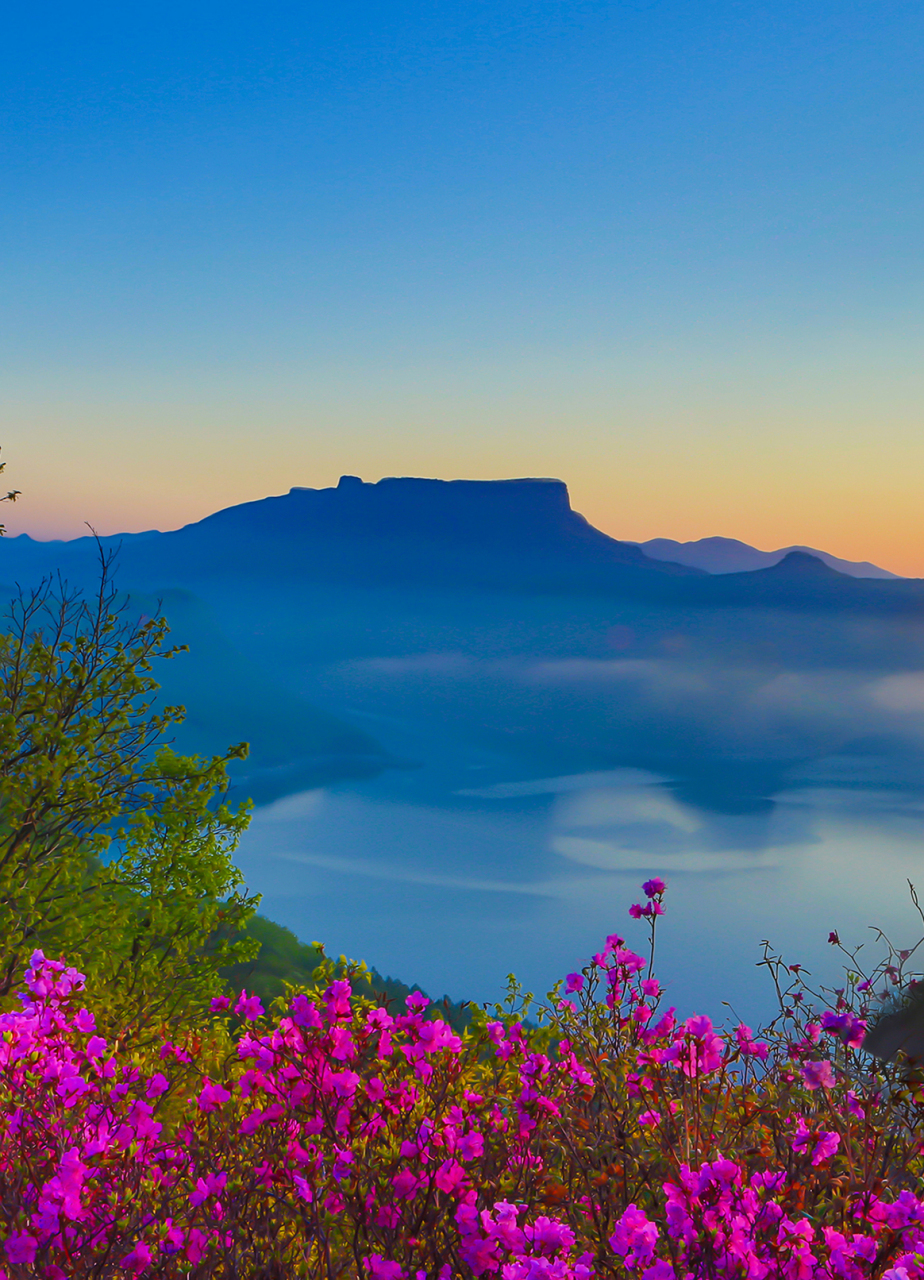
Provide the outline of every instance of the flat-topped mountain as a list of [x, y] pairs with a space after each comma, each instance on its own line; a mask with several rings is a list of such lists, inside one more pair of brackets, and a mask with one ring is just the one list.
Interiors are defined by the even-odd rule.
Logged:
[[[557, 479], [520, 479], [491, 481], [388, 478], [369, 484], [354, 476], [343, 476], [336, 487], [324, 489], [293, 487], [288, 494], [227, 508], [177, 533], [209, 535], [287, 538], [302, 541], [319, 538], [333, 542], [410, 543], [422, 554], [436, 543], [442, 556], [474, 551], [533, 561], [539, 557], [652, 567], [652, 560], [636, 547], [607, 536], [571, 508], [567, 486]], [[691, 572], [690, 567], [665, 566], [670, 574]]]
[[[736, 573], [707, 573], [703, 567], [650, 556], [642, 547], [610, 538], [572, 509], [565, 483], [551, 478], [488, 481], [387, 478], [371, 484], [345, 475], [336, 487], [317, 489], [295, 487], [289, 493], [232, 506], [169, 533], [152, 532], [102, 539], [104, 547], [118, 547], [121, 580], [148, 590], [164, 586], [203, 590], [208, 583], [323, 584], [363, 587], [405, 586], [430, 590], [486, 590], [533, 594], [591, 594], [683, 608], [736, 606], [924, 614], [924, 581], [851, 577], [811, 551], [792, 550], [767, 567]], [[21, 537], [0, 542], [0, 581], [28, 581], [48, 571], [61, 571], [80, 584], [95, 574], [99, 550], [92, 537], [47, 544]]]
[[[294, 487], [289, 493], [232, 506], [174, 531], [104, 538], [104, 546], [119, 545], [122, 574], [150, 585], [155, 579], [192, 587], [199, 579], [254, 573], [273, 579], [351, 582], [567, 588], [606, 582], [613, 571], [661, 577], [703, 576], [699, 569], [650, 559], [637, 547], [608, 537], [571, 508], [566, 484], [553, 478], [486, 481], [387, 478], [373, 484], [345, 475], [336, 487], [321, 489]], [[9, 539], [0, 549], [0, 579], [62, 567], [81, 576], [93, 568], [98, 552], [93, 538], [43, 544], [24, 537]]]

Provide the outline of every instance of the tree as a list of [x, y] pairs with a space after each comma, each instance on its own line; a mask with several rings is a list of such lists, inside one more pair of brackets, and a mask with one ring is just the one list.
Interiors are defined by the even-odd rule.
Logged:
[[[4, 495], [0, 496], [0, 501], [8, 501], [15, 502], [21, 491], [17, 490], [11, 490]], [[0, 524], [0, 538], [6, 534], [5, 525]], [[5, 470], [5, 463], [0, 463], [0, 474]]]
[[140, 1040], [164, 1023], [190, 1020], [221, 987], [219, 968], [251, 956], [255, 947], [240, 932], [260, 899], [248, 895], [230, 857], [248, 821], [249, 803], [232, 810], [226, 803], [227, 762], [247, 756], [243, 743], [210, 760], [176, 755], [169, 746], [168, 733], [185, 715], [182, 707], [155, 708], [153, 662], [167, 660], [179, 649], [167, 647], [168, 622], [162, 617], [140, 618], [128, 598], [120, 598], [112, 582], [112, 559], [101, 551], [100, 585], [90, 598], [50, 579], [12, 599], [0, 645], [0, 1001], [14, 991], [35, 948], [79, 966], [97, 989], [107, 990], [111, 1022], [125, 1021]]

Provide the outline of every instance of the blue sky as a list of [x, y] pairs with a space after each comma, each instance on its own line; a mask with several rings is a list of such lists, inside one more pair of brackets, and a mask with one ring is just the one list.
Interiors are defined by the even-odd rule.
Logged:
[[0, 54], [2, 295], [0, 301], [1, 437], [12, 480], [26, 493], [8, 527], [42, 536], [75, 534], [87, 518], [103, 530], [177, 525], [220, 506], [300, 484], [334, 484], [339, 473], [480, 476], [556, 474], [570, 483], [574, 504], [616, 537], [735, 535], [762, 545], [802, 542], [924, 574], [917, 477], [924, 462], [922, 339], [922, 9], [907, 3], [476, 3], [450, 4], [60, 6], [10, 13]]

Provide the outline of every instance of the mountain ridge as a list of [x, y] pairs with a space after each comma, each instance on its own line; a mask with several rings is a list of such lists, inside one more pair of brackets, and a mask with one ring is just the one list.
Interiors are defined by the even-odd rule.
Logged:
[[698, 540], [683, 542], [665, 538], [657, 538], [633, 544], [639, 547], [650, 558], [675, 562], [699, 568], [711, 574], [721, 574], [751, 571], [771, 567], [792, 552], [801, 552], [813, 556], [841, 574], [854, 577], [893, 580], [903, 577], [866, 561], [851, 561], [800, 544], [765, 552], [737, 539], [721, 537], [706, 537]]
[[[492, 481], [389, 477], [373, 484], [345, 475], [337, 486], [321, 489], [294, 487], [288, 493], [236, 504], [172, 531], [50, 543], [39, 543], [24, 535], [0, 542], [0, 581], [59, 571], [83, 585], [97, 572], [99, 550], [118, 549], [120, 578], [149, 592], [165, 585], [202, 589], [210, 582], [232, 584], [246, 578], [268, 584], [329, 583], [360, 588], [409, 587], [431, 591], [483, 590], [532, 595], [593, 595], [682, 607], [764, 607], [802, 610], [924, 614], [924, 580], [859, 578], [845, 574], [810, 550], [794, 549], [771, 565], [752, 570], [718, 573], [648, 556], [642, 547], [609, 537], [572, 509], [566, 485], [561, 480], [528, 478]], [[810, 572], [813, 564], [826, 567], [825, 573]]]

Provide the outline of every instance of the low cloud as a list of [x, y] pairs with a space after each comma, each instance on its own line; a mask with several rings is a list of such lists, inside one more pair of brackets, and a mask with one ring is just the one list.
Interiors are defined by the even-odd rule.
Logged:
[[506, 750], [560, 759], [567, 772], [588, 772], [592, 760], [668, 773], [674, 768], [706, 768], [710, 762], [774, 762], [780, 766], [857, 750], [861, 740], [874, 755], [924, 750], [924, 672], [912, 670], [881, 675], [853, 669], [788, 669], [751, 663], [695, 662], [686, 658], [594, 659], [479, 658], [448, 652], [364, 660], [338, 667], [331, 678], [340, 689], [360, 689], [382, 709], [417, 723], [439, 722], [443, 732], [480, 736], [486, 741], [504, 736]]

